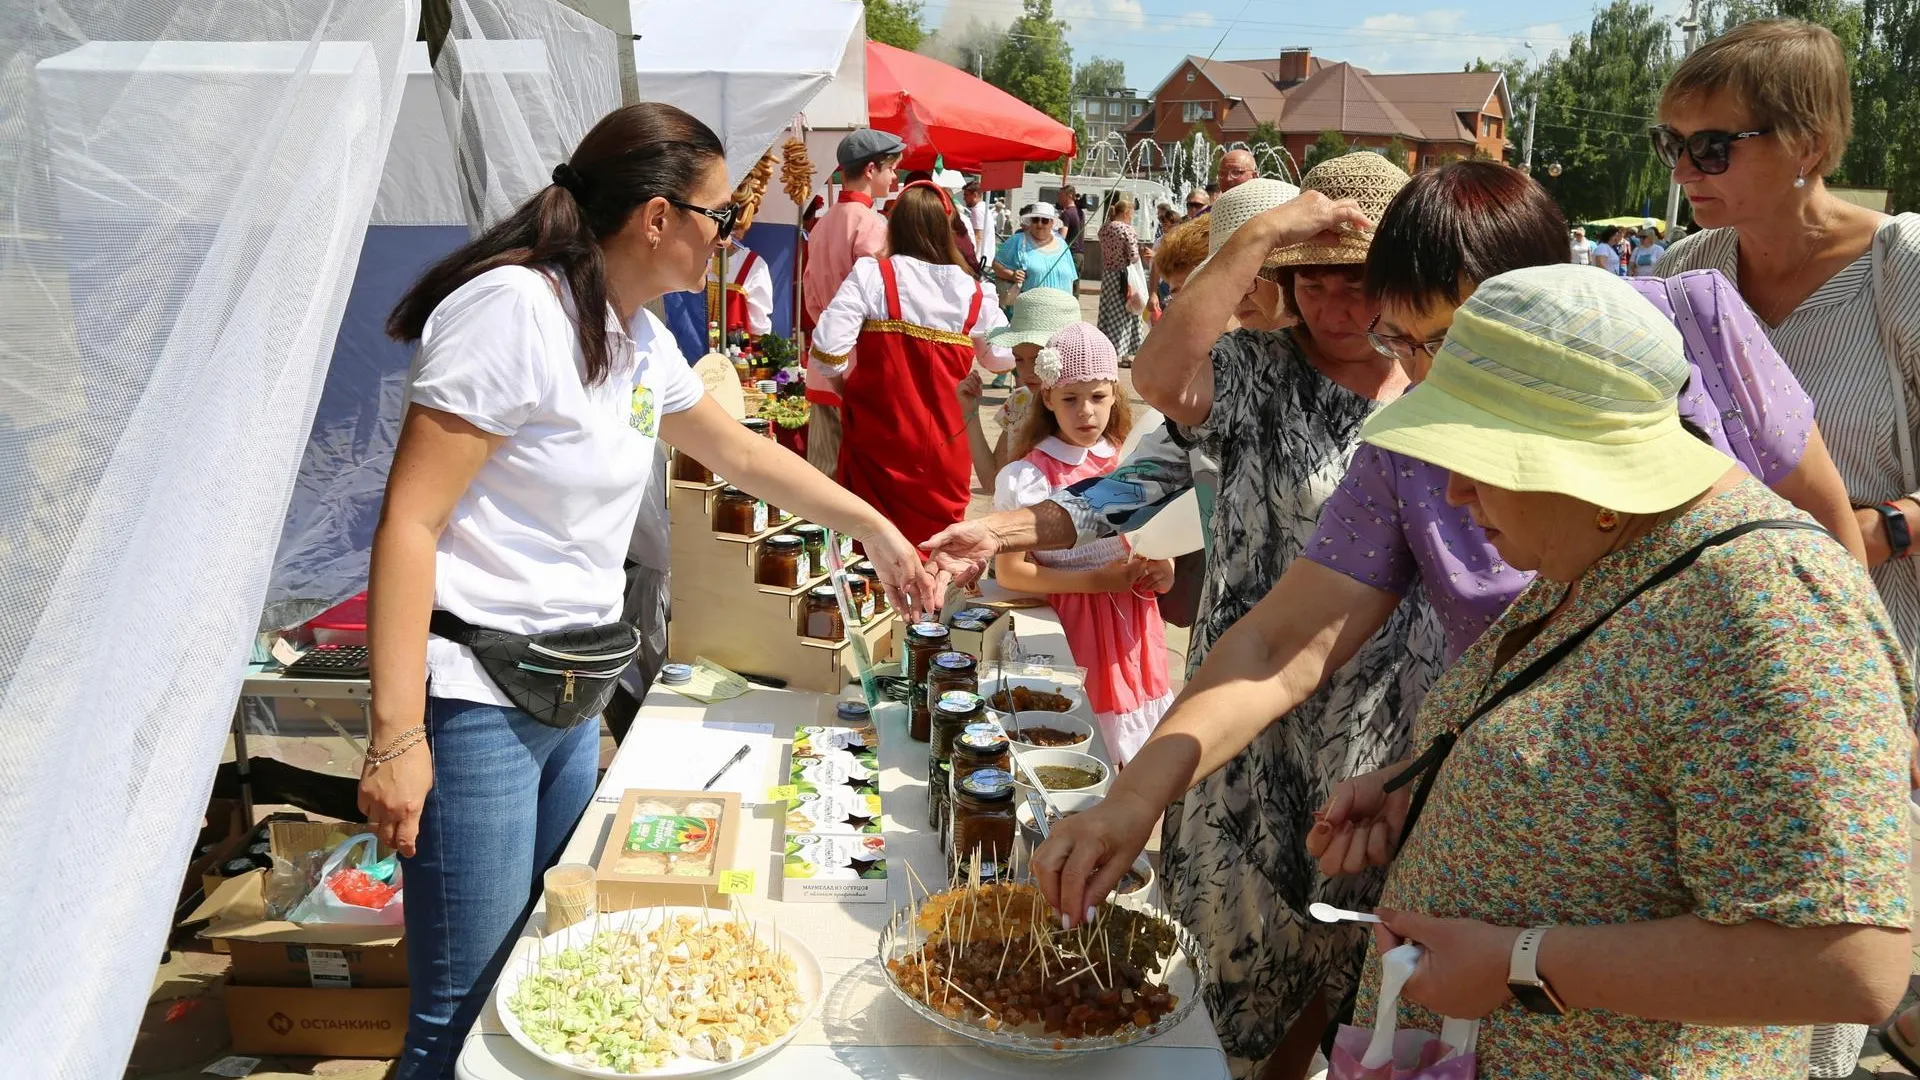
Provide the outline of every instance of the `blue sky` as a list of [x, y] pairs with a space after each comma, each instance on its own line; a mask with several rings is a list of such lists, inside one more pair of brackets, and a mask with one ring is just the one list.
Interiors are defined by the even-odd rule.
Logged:
[[[1590, 24], [1593, 0], [1483, 0], [1470, 6], [1457, 0], [1349, 0], [1343, 3], [1305, 3], [1282, 0], [1055, 0], [1055, 12], [1068, 22], [1076, 63], [1095, 55], [1111, 56], [1125, 62], [1129, 84], [1146, 95], [1188, 54], [1229, 59], [1276, 55], [1283, 46], [1308, 46], [1319, 56], [1385, 72], [1456, 70], [1477, 56], [1527, 55], [1525, 44], [1529, 41], [1542, 59]], [[1020, 0], [927, 0], [923, 16], [930, 29], [960, 30], [972, 19], [1005, 25], [1020, 11]], [[1662, 14], [1681, 9], [1680, 0], [1655, 0]]]

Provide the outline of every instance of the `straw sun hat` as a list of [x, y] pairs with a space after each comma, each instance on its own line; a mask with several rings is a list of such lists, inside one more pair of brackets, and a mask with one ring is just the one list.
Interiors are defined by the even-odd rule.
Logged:
[[[1209, 243], [1208, 262], [1225, 245], [1235, 231], [1254, 218], [1297, 197], [1301, 190], [1290, 183], [1267, 178], [1256, 178], [1239, 185], [1221, 194], [1207, 216]], [[1265, 266], [1278, 266], [1276, 252], [1266, 261]]]
[[1425, 381], [1368, 419], [1360, 433], [1366, 442], [1425, 461], [1497, 488], [1513, 491], [1552, 491], [1623, 513], [1654, 513], [1671, 509], [1706, 490], [1735, 463], [1723, 453], [1684, 430], [1676, 401], [1690, 374], [1680, 332], [1623, 279], [1569, 264], [1526, 268], [1490, 278], [1461, 307]]
[[[1302, 177], [1302, 190], [1319, 192], [1332, 200], [1353, 199], [1370, 220], [1378, 222], [1393, 198], [1409, 180], [1409, 175], [1380, 154], [1369, 151], [1358, 151], [1322, 161]], [[1343, 232], [1334, 244], [1308, 242], [1284, 249], [1266, 265], [1284, 267], [1364, 264], [1371, 241], [1370, 235]]]

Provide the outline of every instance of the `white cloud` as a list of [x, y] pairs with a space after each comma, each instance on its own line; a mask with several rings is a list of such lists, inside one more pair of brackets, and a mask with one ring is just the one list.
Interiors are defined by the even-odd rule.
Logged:
[[1569, 31], [1560, 23], [1541, 23], [1516, 30], [1503, 28], [1496, 36], [1477, 32], [1478, 17], [1460, 9], [1441, 9], [1415, 13], [1391, 13], [1366, 17], [1354, 28], [1355, 43], [1345, 47], [1329, 46], [1323, 53], [1381, 72], [1410, 71], [1456, 71], [1477, 58], [1495, 60], [1511, 55], [1529, 55], [1523, 42], [1530, 41], [1543, 61], [1555, 49], [1564, 49]]
[[1102, 14], [1130, 30], [1137, 31], [1144, 28], [1146, 21], [1146, 14], [1141, 0], [1100, 0]]
[[1170, 24], [1168, 28], [1191, 28], [1202, 29], [1214, 27], [1216, 20], [1211, 12], [1200, 10], [1184, 12]]

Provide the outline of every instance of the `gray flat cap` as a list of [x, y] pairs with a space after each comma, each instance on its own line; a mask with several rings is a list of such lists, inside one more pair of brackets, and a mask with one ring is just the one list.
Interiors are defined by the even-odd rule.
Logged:
[[844, 170], [859, 162], [883, 155], [900, 154], [905, 150], [905, 143], [895, 134], [862, 127], [851, 132], [840, 142], [836, 152], [838, 166]]

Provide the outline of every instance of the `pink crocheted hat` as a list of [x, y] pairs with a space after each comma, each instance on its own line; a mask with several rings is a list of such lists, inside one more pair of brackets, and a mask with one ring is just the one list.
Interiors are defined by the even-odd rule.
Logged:
[[1069, 325], [1054, 333], [1036, 356], [1035, 372], [1043, 388], [1051, 388], [1057, 385], [1099, 381], [1118, 381], [1119, 371], [1116, 349], [1094, 324], [1081, 321]]

